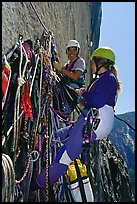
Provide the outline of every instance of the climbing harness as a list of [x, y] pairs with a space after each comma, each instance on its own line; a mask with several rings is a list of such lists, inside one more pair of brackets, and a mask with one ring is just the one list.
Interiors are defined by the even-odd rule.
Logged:
[[97, 116], [99, 116], [98, 109], [94, 108], [93, 108], [89, 109], [89, 110], [87, 114], [87, 117], [85, 118], [85, 122], [83, 130], [83, 140], [84, 140], [83, 142], [84, 144], [87, 143], [91, 144], [91, 146], [96, 138], [96, 135], [93, 133], [97, 128], [100, 122], [100, 118]]

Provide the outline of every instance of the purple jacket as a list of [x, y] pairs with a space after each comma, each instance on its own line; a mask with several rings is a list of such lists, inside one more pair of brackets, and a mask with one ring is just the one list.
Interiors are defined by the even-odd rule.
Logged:
[[116, 102], [116, 93], [118, 85], [118, 82], [115, 77], [111, 72], [107, 71], [99, 75], [99, 77], [93, 84], [89, 90], [84, 92], [82, 95], [86, 102], [85, 108], [88, 108], [92, 106], [92, 107], [99, 108], [103, 107], [104, 105], [108, 105], [114, 107]]

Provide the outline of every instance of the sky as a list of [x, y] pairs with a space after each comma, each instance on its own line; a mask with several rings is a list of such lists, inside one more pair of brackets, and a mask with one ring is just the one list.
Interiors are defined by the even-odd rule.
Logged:
[[135, 111], [135, 2], [102, 2], [102, 18], [100, 30], [100, 35], [99, 46], [106, 46], [110, 47], [114, 50], [116, 57], [116, 67], [118, 71], [118, 77], [119, 79], [122, 83], [122, 90], [119, 94], [117, 103], [115, 107], [115, 114], [123, 114], [123, 113]]

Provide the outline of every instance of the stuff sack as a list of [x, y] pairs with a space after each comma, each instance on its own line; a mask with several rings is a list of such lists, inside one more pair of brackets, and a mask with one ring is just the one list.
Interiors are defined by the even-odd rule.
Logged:
[[[70, 190], [73, 198], [75, 202], [82, 202], [82, 196], [79, 185], [80, 185], [78, 181], [78, 176], [74, 161], [69, 165], [69, 166], [65, 176], [66, 176], [66, 181], [68, 180]], [[87, 174], [87, 172], [86, 165], [81, 163], [80, 159], [76, 159], [76, 163], [77, 162], [80, 173], [80, 177], [81, 176], [84, 189], [87, 202], [94, 202], [94, 197], [92, 189], [89, 178]]]

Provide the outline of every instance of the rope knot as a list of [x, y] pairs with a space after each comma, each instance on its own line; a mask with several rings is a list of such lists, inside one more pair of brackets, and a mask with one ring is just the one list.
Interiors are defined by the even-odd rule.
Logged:
[[24, 79], [20, 77], [19, 79], [18, 77], [18, 85], [21, 86], [25, 83], [25, 80]]

